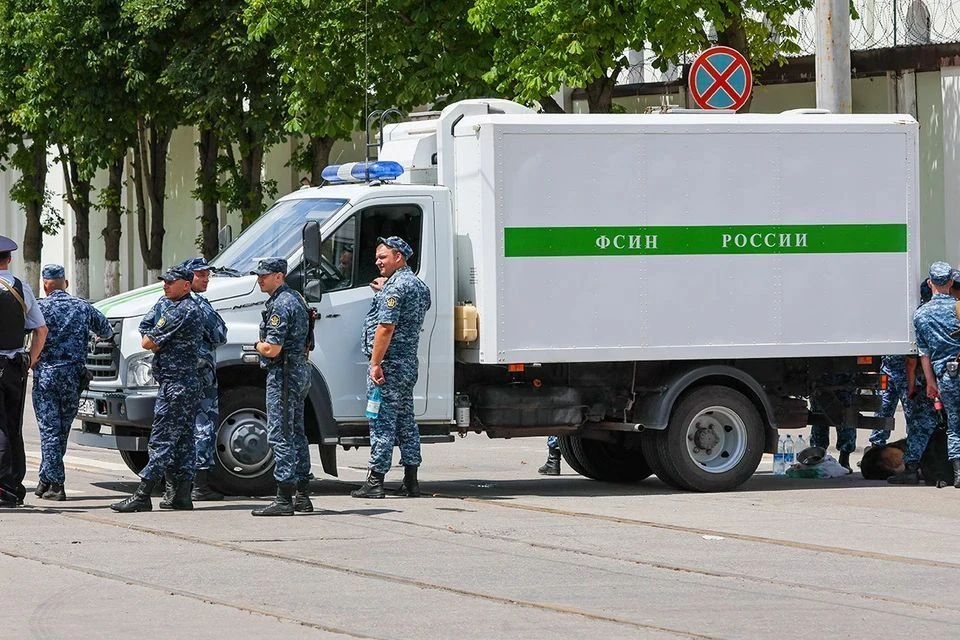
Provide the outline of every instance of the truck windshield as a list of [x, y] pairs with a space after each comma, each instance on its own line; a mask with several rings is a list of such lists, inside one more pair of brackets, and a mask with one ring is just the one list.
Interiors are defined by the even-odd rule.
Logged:
[[282, 201], [277, 203], [259, 218], [222, 252], [210, 262], [215, 271], [228, 275], [245, 275], [255, 268], [259, 260], [266, 257], [280, 256], [288, 259], [300, 245], [303, 226], [307, 220], [324, 221], [348, 202], [342, 199], [300, 199]]

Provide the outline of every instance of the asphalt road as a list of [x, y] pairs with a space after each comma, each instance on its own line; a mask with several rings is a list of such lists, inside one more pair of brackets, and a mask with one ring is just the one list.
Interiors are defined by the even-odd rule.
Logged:
[[[363, 477], [366, 451], [340, 453], [340, 478], [314, 481], [316, 513], [286, 518], [252, 518], [248, 511], [264, 501], [240, 498], [200, 504], [194, 512], [113, 513], [107, 506], [132, 491], [136, 481], [114, 452], [72, 446], [68, 456], [68, 502], [51, 503], [29, 496], [25, 508], [0, 510], [0, 574], [4, 588], [3, 638], [335, 638], [728, 638], [951, 637], [960, 622], [955, 586], [960, 578], [960, 490], [891, 486], [853, 476], [823, 482], [771, 477], [769, 455], [756, 475], [739, 490], [721, 495], [675, 492], [654, 478], [632, 485], [603, 484], [564, 471], [557, 479], [536, 476], [546, 450], [541, 439], [495, 441], [474, 435], [453, 444], [426, 446], [421, 479], [429, 498], [357, 500], [347, 494]], [[31, 488], [40, 456], [35, 422], [28, 406], [26, 428]], [[395, 487], [402, 474], [396, 469], [387, 478]]]

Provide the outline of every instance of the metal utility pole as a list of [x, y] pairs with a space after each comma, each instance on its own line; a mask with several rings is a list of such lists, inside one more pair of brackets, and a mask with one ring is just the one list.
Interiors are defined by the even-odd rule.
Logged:
[[836, 113], [850, 113], [852, 109], [850, 51], [850, 21], [849, 0], [817, 0], [815, 5], [817, 28], [815, 62], [817, 107]]

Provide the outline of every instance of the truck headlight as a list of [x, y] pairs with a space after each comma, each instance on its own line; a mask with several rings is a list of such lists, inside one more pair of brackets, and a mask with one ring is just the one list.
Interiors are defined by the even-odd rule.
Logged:
[[152, 368], [154, 355], [151, 351], [131, 359], [128, 365], [128, 386], [144, 388], [151, 387], [155, 388], [159, 386], [152, 373]]

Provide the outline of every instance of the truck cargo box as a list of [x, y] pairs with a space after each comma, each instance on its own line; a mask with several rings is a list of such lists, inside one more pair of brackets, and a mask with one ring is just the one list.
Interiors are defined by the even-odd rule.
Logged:
[[479, 339], [459, 348], [459, 359], [478, 363], [761, 358], [906, 353], [914, 349], [911, 317], [918, 300], [917, 122], [907, 115], [755, 114], [701, 114], [633, 115], [487, 115], [460, 117], [452, 126], [452, 142], [446, 142], [453, 163], [457, 266], [457, 299], [474, 301], [479, 313]]

